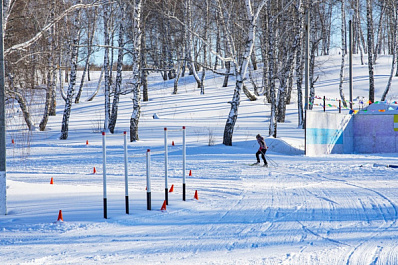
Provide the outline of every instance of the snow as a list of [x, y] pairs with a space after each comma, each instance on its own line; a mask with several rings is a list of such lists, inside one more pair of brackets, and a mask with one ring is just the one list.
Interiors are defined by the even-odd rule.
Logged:
[[[26, 143], [22, 145], [23, 137], [18, 138], [13, 145], [10, 138], [18, 135], [17, 116], [9, 127], [7, 143], [7, 215], [0, 216], [0, 255], [2, 264], [303, 264], [398, 264], [398, 194], [397, 169], [373, 164], [398, 165], [398, 154], [358, 154], [311, 157], [304, 156], [304, 131], [297, 128], [297, 103], [288, 106], [286, 122], [278, 125], [278, 138], [266, 138], [270, 168], [248, 166], [254, 161], [258, 145], [255, 139], [255, 134], [268, 135], [270, 107], [261, 96], [255, 103], [242, 98], [231, 148], [221, 145], [223, 132], [234, 87], [232, 79], [228, 88], [221, 88], [223, 78], [207, 73], [205, 94], [201, 96], [192, 77], [181, 78], [178, 95], [172, 95], [173, 81], [163, 82], [158, 75], [150, 75], [150, 102], [143, 102], [139, 130], [140, 141], [128, 143], [130, 215], [125, 215], [124, 198], [123, 130], [128, 132], [132, 105], [130, 94], [121, 98], [115, 136], [107, 134], [107, 169], [108, 219], [103, 219], [102, 152], [102, 134], [98, 131], [103, 121], [103, 94], [99, 94], [92, 102], [82, 102], [72, 107], [68, 140], [59, 140], [63, 108], [62, 99], [58, 101], [57, 116], [51, 117], [46, 132], [25, 133]], [[319, 97], [338, 98], [339, 55], [323, 59], [317, 91]], [[168, 127], [169, 151], [169, 187], [174, 184], [174, 192], [170, 194], [166, 212], [160, 210], [164, 200], [164, 127]], [[376, 68], [376, 97], [380, 98], [388, 78], [390, 57], [382, 56]], [[182, 199], [182, 125], [187, 127], [187, 171], [191, 170], [193, 176], [186, 176], [187, 200]], [[355, 63], [354, 97], [366, 97], [366, 67]], [[151, 169], [152, 211], [146, 210], [146, 185], [145, 154], [147, 149], [152, 149]], [[95, 79], [85, 85], [87, 98], [96, 85]], [[58, 210], [62, 210], [64, 222], [57, 222]], [[322, 111], [322, 106], [314, 106], [315, 110]], [[196, 190], [200, 200], [193, 199]], [[395, 77], [392, 88], [398, 86]], [[337, 111], [334, 107], [326, 111]]]

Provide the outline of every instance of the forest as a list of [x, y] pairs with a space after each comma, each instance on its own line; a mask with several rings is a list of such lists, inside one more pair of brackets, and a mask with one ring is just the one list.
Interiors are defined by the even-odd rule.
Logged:
[[[315, 96], [317, 77], [314, 73], [317, 56], [328, 55], [337, 43], [341, 60], [340, 84], [336, 91], [345, 107], [350, 103], [342, 88], [345, 78], [350, 53], [360, 56], [362, 64], [367, 64], [369, 71], [369, 103], [379, 100], [374, 98], [374, 67], [380, 54], [392, 55], [392, 62], [390, 76], [381, 100], [385, 100], [390, 89], [392, 77], [398, 76], [396, 64], [398, 15], [398, 0], [227, 0], [33, 0], [3, 0], [4, 75], [6, 104], [10, 108], [23, 113], [24, 125], [29, 131], [39, 130], [44, 131], [49, 118], [55, 115], [56, 104], [65, 105], [62, 119], [60, 139], [67, 139], [72, 105], [80, 103], [85, 82], [93, 71], [101, 71], [100, 84], [88, 100], [92, 100], [101, 88], [105, 93], [103, 130], [113, 133], [117, 122], [120, 95], [128, 95], [132, 97], [130, 127], [130, 142], [139, 140], [138, 129], [142, 101], [149, 101], [148, 75], [162, 75], [163, 80], [174, 80], [174, 89], [170, 95], [179, 93], [179, 78], [189, 75], [193, 76], [199, 89], [198, 97], [206, 93], [206, 72], [211, 71], [224, 78], [223, 87], [234, 86], [233, 99], [226, 99], [230, 104], [230, 111], [226, 119], [223, 140], [224, 145], [232, 145], [232, 138], [241, 100], [256, 100], [263, 95], [271, 107], [269, 127], [269, 135], [276, 137], [278, 123], [284, 123], [286, 106], [292, 101], [297, 102], [298, 126], [304, 126], [304, 109], [311, 109]], [[41, 117], [38, 125], [32, 119], [32, 105], [40, 105]], [[125, 71], [130, 72], [132, 77], [128, 84], [121, 82]], [[101, 60], [94, 59], [94, 54], [101, 54]]]

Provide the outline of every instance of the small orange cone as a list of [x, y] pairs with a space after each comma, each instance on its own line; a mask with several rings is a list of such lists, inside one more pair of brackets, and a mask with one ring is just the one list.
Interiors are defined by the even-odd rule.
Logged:
[[164, 200], [164, 202], [161, 208], [161, 211], [166, 211], [166, 200]]
[[93, 174], [96, 174], [97, 172], [95, 166], [93, 169]]
[[15, 144], [15, 142], [13, 138], [12, 140], [12, 144]]
[[174, 185], [172, 185], [169, 191], [170, 193], [174, 191]]
[[192, 171], [190, 169], [189, 174], [189, 176], [192, 176]]
[[174, 146], [175, 145], [173, 140], [172, 142], [172, 146]]
[[89, 143], [87, 139], [86, 141], [86, 145], [90, 144]]
[[50, 184], [54, 184], [53, 177], [51, 177]]
[[199, 200], [198, 195], [198, 193], [196, 189], [195, 192], [194, 198], [197, 200]]
[[59, 210], [59, 213], [57, 221], [63, 221], [61, 222], [65, 221], [63, 219], [62, 213], [62, 210]]

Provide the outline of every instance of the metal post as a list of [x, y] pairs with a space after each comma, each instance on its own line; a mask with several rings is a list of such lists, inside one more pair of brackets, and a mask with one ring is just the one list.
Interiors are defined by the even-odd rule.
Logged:
[[353, 109], [353, 67], [353, 29], [352, 20], [349, 20], [349, 87], [350, 105], [350, 109]]
[[129, 203], [128, 186], [128, 160], [127, 143], [127, 133], [128, 132], [124, 131], [124, 158], [125, 176], [125, 202], [126, 214], [129, 214]]
[[103, 204], [104, 218], [107, 219], [107, 192], [106, 173], [106, 133], [104, 132], [102, 132], [103, 140], [102, 142], [103, 146]]
[[150, 168], [150, 158], [151, 154], [150, 153], [150, 149], [147, 149], [146, 160], [146, 175], [147, 193], [147, 210], [151, 210], [151, 182], [150, 177], [151, 173]]
[[326, 110], [326, 98], [324, 95], [323, 100], [323, 109], [325, 113]]
[[0, 20], [0, 81], [0, 215], [7, 215], [7, 208], [6, 199], [7, 201], [6, 192], [6, 134], [5, 111], [5, 91], [4, 78], [5, 74], [4, 65], [4, 51], [3, 28], [3, 20], [2, 22], [3, 14], [3, 1], [1, 1], [0, 8], [1, 19]]
[[168, 156], [167, 133], [167, 128], [164, 128], [164, 139], [165, 157], [165, 197], [166, 205], [168, 205]]
[[183, 201], [187, 200], [186, 199], [186, 133], [185, 126], [183, 126]]

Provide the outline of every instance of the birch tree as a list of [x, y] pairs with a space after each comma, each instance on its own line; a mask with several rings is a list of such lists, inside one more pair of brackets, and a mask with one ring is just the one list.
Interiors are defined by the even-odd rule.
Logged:
[[[39, 125], [40, 131], [44, 131], [46, 127], [50, 113], [51, 109], [55, 110], [55, 99], [56, 101], [55, 92], [55, 72], [56, 70], [54, 61], [55, 49], [55, 27], [54, 23], [55, 15], [55, 0], [53, 0], [51, 5], [51, 9], [50, 14], [51, 19], [50, 23], [53, 24], [49, 31], [48, 44], [49, 53], [48, 54], [47, 84], [46, 95], [46, 99], [43, 118]], [[55, 111], [52, 112], [55, 114]]]
[[133, 88], [133, 93], [132, 97], [133, 105], [133, 111], [130, 120], [130, 140], [131, 142], [139, 140], [138, 129], [138, 125], [141, 112], [141, 101], [140, 78], [140, 72], [139, 65], [140, 67], [141, 35], [140, 21], [141, 19], [141, 0], [135, 0], [129, 4], [132, 5], [133, 11], [133, 17], [132, 15], [133, 22], [133, 26], [132, 30], [133, 36], [132, 44], [133, 46], [132, 50], [133, 50], [132, 56], [133, 68], [132, 72], [133, 76], [132, 84]]
[[[63, 140], [67, 139], [68, 137], [69, 122], [74, 91], [74, 88], [76, 80], [78, 49], [78, 45], [80, 30], [80, 11], [78, 8], [75, 12], [74, 16], [72, 36], [71, 57], [71, 67], [69, 83], [65, 104], [62, 122], [60, 139]], [[75, 4], [80, 4], [82, 0], [75, 0]]]
[[345, 27], [346, 29], [345, 9], [345, 0], [341, 0], [341, 39], [342, 43], [341, 48], [341, 63], [339, 79], [339, 92], [341, 100], [345, 108], [346, 106], [347, 108], [347, 104], [345, 100], [344, 92], [343, 88], [344, 76], [345, 58], [346, 54], [346, 34]]
[[382, 95], [381, 100], [381, 101], [385, 101], [391, 87], [391, 84], [394, 73], [395, 66], [397, 58], [395, 57], [397, 57], [398, 39], [398, 0], [395, 0], [395, 1], [391, 3], [393, 20], [393, 26], [392, 33], [393, 37], [392, 50], [392, 62], [390, 74], [386, 87]]
[[373, 42], [374, 38], [373, 29], [373, 18], [372, 14], [373, 10], [372, 8], [373, 2], [372, 0], [366, 0], [366, 4], [367, 26], [367, 39], [368, 57], [368, 61], [369, 83], [369, 101], [374, 104], [374, 95], [375, 91], [374, 80], [373, 57]]
[[124, 54], [124, 49], [125, 43], [124, 39], [125, 31], [125, 27], [124, 25], [126, 17], [126, 12], [125, 3], [121, 2], [119, 3], [120, 13], [119, 30], [118, 35], [119, 33], [119, 39], [118, 41], [119, 45], [117, 63], [117, 70], [115, 84], [113, 100], [111, 117], [110, 118], [109, 128], [111, 133], [114, 133], [118, 112], [119, 100], [121, 91], [122, 77], [122, 70]]
[[224, 131], [223, 142], [224, 145], [231, 146], [232, 142], [233, 133], [236, 121], [238, 116], [238, 112], [240, 103], [240, 95], [242, 90], [244, 78], [245, 78], [247, 73], [247, 69], [253, 48], [255, 40], [257, 23], [258, 22], [259, 14], [268, 1], [264, 0], [259, 3], [256, 10], [253, 13], [253, 8], [251, 0], [245, 0], [246, 14], [246, 18], [249, 23], [247, 31], [247, 35], [245, 37], [245, 44], [243, 53], [241, 55], [241, 59], [235, 58], [234, 62], [235, 68], [235, 76], [236, 80], [234, 92], [233, 96], [232, 101], [229, 102], [231, 107], [226, 123]]
[[105, 45], [104, 52], [104, 61], [103, 65], [104, 73], [104, 96], [105, 94], [104, 101], [104, 112], [105, 110], [104, 119], [104, 131], [107, 132], [109, 131], [110, 104], [110, 69], [109, 60], [110, 50], [109, 52], [110, 46], [110, 36], [109, 31], [110, 31], [109, 27], [111, 14], [111, 4], [106, 2], [103, 6], [103, 21], [104, 47]]

